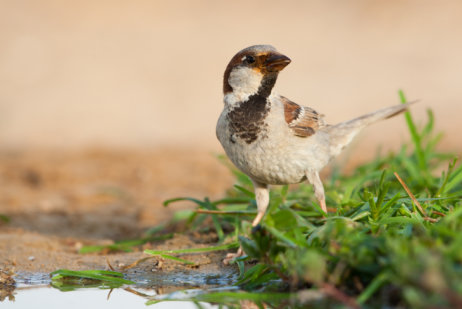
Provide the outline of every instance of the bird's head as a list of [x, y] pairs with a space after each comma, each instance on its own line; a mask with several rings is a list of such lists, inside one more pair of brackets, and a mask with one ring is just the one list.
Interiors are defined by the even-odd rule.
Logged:
[[238, 99], [244, 100], [252, 95], [258, 94], [266, 97], [270, 94], [276, 80], [278, 73], [288, 65], [291, 61], [288, 57], [280, 53], [272, 45], [255, 45], [244, 49], [239, 52], [232, 58], [227, 67], [224, 74], [224, 83], [223, 90], [225, 95], [232, 94]]

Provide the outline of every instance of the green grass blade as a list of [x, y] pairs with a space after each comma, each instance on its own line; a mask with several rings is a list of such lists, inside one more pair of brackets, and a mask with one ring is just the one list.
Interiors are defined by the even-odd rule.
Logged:
[[163, 258], [172, 260], [176, 262], [178, 262], [189, 265], [196, 265], [196, 263], [188, 260], [179, 258], [171, 255], [165, 254], [154, 254]]
[[[297, 247], [297, 241], [293, 239], [292, 239], [280, 231], [275, 228], [265, 225], [264, 224], [265, 229], [266, 229], [278, 239], [287, 245], [294, 248]], [[305, 244], [301, 244], [299, 245], [303, 245]]]
[[243, 187], [238, 185], [234, 185], [235, 189], [236, 189], [241, 192], [247, 196], [252, 199], [255, 199], [255, 194], [252, 192]]
[[[411, 138], [415, 147], [416, 155], [417, 155], [418, 163], [419, 168], [423, 171], [427, 171], [427, 166], [425, 156], [425, 154], [422, 147], [421, 137], [418, 132], [417, 128], [410, 112], [411, 111], [406, 111], [405, 113], [405, 117], [408, 128], [411, 135]], [[399, 90], [399, 94], [401, 101], [403, 104], [408, 102], [402, 90]]]
[[212, 220], [220, 243], [224, 241], [225, 235], [222, 227], [220, 222], [217, 217], [217, 215], [211, 215]]
[[82, 278], [98, 280], [111, 283], [130, 284], [134, 284], [134, 282], [129, 280], [123, 279], [123, 274], [114, 271], [94, 270], [75, 271], [63, 269], [62, 269], [49, 273], [53, 280], [60, 280], [66, 277]]
[[369, 299], [370, 299], [373, 294], [378, 291], [379, 288], [388, 280], [388, 276], [387, 273], [381, 273], [376, 277], [374, 279], [360, 295], [358, 296], [357, 301], [359, 304], [363, 304]]
[[461, 186], [462, 188], [462, 165], [460, 165], [457, 169], [453, 171], [449, 179], [444, 188], [443, 192], [446, 193], [447, 193], [457, 186]]
[[201, 248], [179, 249], [175, 250], [165, 250], [161, 251], [157, 250], [145, 250], [144, 253], [153, 255], [168, 254], [174, 254], [195, 253], [210, 252], [217, 251], [221, 251], [233, 249], [240, 247], [239, 246], [238, 242], [234, 242], [229, 244], [224, 245], [207, 247]]
[[163, 205], [166, 206], [167, 206], [172, 203], [182, 201], [189, 201], [194, 203], [200, 206], [203, 206], [204, 208], [204, 202], [200, 200], [194, 198], [188, 197], [181, 197], [177, 198], [169, 199], [163, 202]]

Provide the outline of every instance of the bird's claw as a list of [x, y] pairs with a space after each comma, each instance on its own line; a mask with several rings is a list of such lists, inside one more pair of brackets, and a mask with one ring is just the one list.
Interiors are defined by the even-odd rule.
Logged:
[[237, 258], [241, 257], [243, 255], [243, 251], [242, 248], [238, 248], [240, 249], [235, 253], [228, 253], [223, 261], [224, 266], [225, 265], [228, 265]]

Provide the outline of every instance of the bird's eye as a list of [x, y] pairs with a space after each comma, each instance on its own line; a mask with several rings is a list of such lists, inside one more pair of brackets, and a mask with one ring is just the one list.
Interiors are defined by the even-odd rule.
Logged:
[[255, 58], [252, 56], [246, 56], [245, 61], [246, 62], [250, 64], [254, 63], [255, 62]]

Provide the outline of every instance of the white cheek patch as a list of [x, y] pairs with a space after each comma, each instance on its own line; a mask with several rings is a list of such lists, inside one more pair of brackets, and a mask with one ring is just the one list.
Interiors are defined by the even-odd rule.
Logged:
[[232, 87], [233, 91], [232, 93], [237, 101], [246, 101], [248, 97], [252, 95], [257, 93], [260, 86], [263, 78], [262, 74], [250, 68], [244, 67], [239, 67], [232, 70], [229, 77], [228, 82], [231, 87]]

